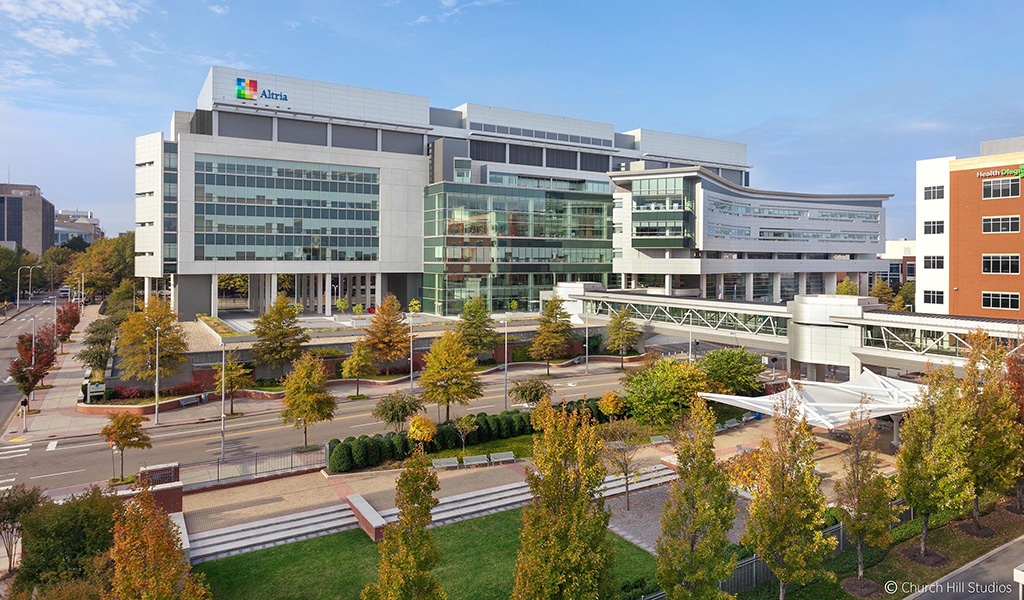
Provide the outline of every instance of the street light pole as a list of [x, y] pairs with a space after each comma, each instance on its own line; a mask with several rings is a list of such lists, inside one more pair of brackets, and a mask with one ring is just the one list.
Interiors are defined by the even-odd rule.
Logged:
[[688, 351], [688, 362], [692, 363], [693, 343], [693, 312], [690, 308], [689, 315], [689, 328]]
[[504, 322], [505, 327], [504, 338], [504, 383], [504, 410], [508, 411], [508, 367], [509, 363], [508, 346], [508, 328], [510, 317], [510, 312]]
[[584, 306], [585, 333], [585, 338], [584, 342], [585, 346], [585, 374], [589, 374], [589, 319]]
[[155, 378], [155, 416], [154, 423], [159, 425], [159, 351], [160, 333], [161, 329], [159, 326], [155, 328], [156, 336]]
[[[36, 315], [31, 315], [32, 323], [32, 346], [31, 350], [32, 356], [31, 364], [34, 370], [35, 365], [36, 361]], [[30, 403], [34, 398], [34, 389], [30, 393], [30, 398], [29, 396]], [[27, 413], [27, 406], [26, 408], [26, 415]]]
[[413, 317], [415, 313], [410, 310], [409, 315], [410, 344], [409, 349], [410, 349], [409, 366], [409, 390], [410, 394], [413, 393], [414, 386], [413, 377], [413, 364], [414, 360], [413, 355], [414, 355], [413, 342]]
[[226, 380], [226, 345], [222, 340], [221, 345], [222, 351], [222, 372], [221, 407], [221, 447], [220, 458], [222, 463], [225, 459], [225, 422], [226, 418], [225, 409], [225, 399], [227, 391]]

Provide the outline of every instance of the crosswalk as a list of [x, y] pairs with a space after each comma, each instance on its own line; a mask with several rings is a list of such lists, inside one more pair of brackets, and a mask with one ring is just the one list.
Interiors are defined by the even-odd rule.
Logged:
[[32, 444], [30, 443], [26, 443], [13, 446], [0, 446], [0, 460], [7, 460], [22, 457], [27, 455]]
[[12, 477], [7, 479], [0, 479], [0, 492], [8, 490], [12, 488], [16, 478]]

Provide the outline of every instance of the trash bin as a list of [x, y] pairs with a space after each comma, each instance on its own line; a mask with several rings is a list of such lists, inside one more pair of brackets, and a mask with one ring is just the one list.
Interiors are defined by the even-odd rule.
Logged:
[[761, 413], [757, 412], [759, 413], [755, 413], [755, 420], [761, 420]]

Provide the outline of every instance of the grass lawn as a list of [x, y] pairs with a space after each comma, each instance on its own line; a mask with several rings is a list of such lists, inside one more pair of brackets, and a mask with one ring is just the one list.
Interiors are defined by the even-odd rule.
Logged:
[[[302, 600], [356, 598], [367, 582], [376, 577], [377, 547], [360, 529], [340, 533], [201, 564], [195, 570], [206, 574], [215, 600]], [[443, 560], [434, 573], [442, 582], [450, 600], [502, 600], [508, 598], [514, 583], [514, 567], [519, 545], [521, 510], [510, 510], [433, 529]], [[631, 581], [641, 576], [653, 579], [656, 566], [652, 555], [609, 532], [617, 551], [615, 571], [620, 581]]]
[[[533, 434], [491, 441], [471, 446], [467, 444], [465, 455], [479, 455], [507, 451], [512, 451], [517, 458], [527, 458], [533, 456]], [[441, 451], [429, 454], [429, 458], [441, 458], [459, 456], [464, 456], [461, 448]]]

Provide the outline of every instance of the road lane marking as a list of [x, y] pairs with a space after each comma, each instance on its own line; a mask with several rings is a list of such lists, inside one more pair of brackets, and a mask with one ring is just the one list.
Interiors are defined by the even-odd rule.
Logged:
[[47, 451], [52, 451], [57, 449], [58, 441], [52, 441], [48, 443], [46, 450]]
[[56, 476], [67, 475], [79, 473], [84, 472], [84, 469], [78, 469], [80, 470], [75, 470], [57, 473], [36, 476], [30, 477], [31, 480]]
[[0, 484], [10, 483], [15, 481], [17, 479], [15, 478], [12, 478], [8, 479], [0, 480]]
[[371, 426], [378, 425], [382, 425], [385, 423], [379, 422], [370, 422], [372, 423], [356, 424], [350, 426], [353, 428]]
[[2, 492], [13, 488], [13, 486], [9, 485], [8, 486], [4, 486], [0, 487], [0, 492]]
[[23, 454], [11, 455], [0, 456], [0, 460], [4, 460], [9, 459], [18, 458], [22, 457], [27, 456], [27, 453]]
[[21, 449], [29, 448], [31, 446], [31, 442], [27, 444], [24, 444], [16, 446], [11, 446], [5, 447], [6, 449], [0, 451], [1, 452], [12, 452], [17, 451]]

